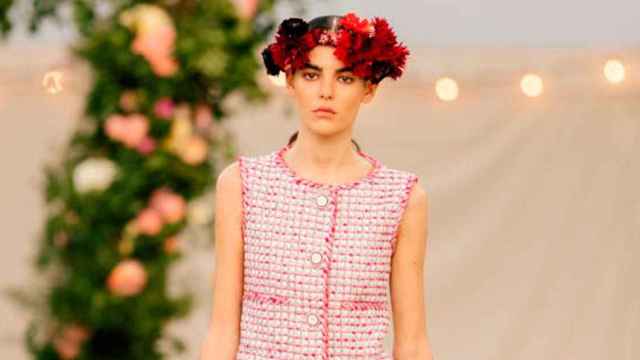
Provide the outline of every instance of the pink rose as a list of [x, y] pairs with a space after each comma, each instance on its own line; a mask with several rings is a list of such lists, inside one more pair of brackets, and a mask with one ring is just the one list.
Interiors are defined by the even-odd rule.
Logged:
[[180, 221], [185, 215], [187, 207], [186, 202], [181, 196], [165, 188], [162, 188], [157, 190], [151, 195], [150, 206], [161, 214], [162, 218], [168, 223], [174, 223]]
[[80, 343], [84, 341], [89, 337], [90, 333], [89, 329], [87, 327], [77, 324], [72, 324], [65, 327], [63, 332], [63, 336], [68, 339], [75, 342]]
[[155, 140], [149, 136], [145, 136], [138, 145], [137, 148], [138, 152], [142, 154], [147, 155], [155, 150], [156, 144]]
[[168, 58], [161, 58], [157, 60], [152, 62], [151, 63], [152, 69], [156, 75], [164, 77], [173, 75], [177, 72], [178, 68], [178, 63], [174, 59]]
[[65, 327], [60, 335], [55, 337], [53, 343], [54, 347], [61, 358], [67, 360], [75, 359], [79, 354], [82, 344], [90, 335], [89, 329], [84, 326], [77, 324], [73, 324]]
[[137, 215], [136, 220], [136, 228], [139, 232], [143, 234], [152, 236], [156, 235], [161, 231], [163, 224], [162, 216], [156, 209], [148, 207], [144, 209]]
[[197, 135], [193, 135], [188, 138], [184, 146], [180, 151], [180, 156], [182, 160], [186, 163], [190, 165], [197, 165], [201, 163], [206, 160], [208, 152], [208, 146], [207, 142]]
[[114, 294], [122, 296], [129, 296], [138, 294], [146, 285], [148, 275], [142, 264], [138, 261], [133, 259], [128, 259], [122, 261], [112, 270], [107, 279], [107, 288]]
[[149, 124], [147, 118], [141, 114], [137, 113], [126, 116], [116, 114], [110, 115], [105, 122], [104, 129], [107, 136], [113, 140], [123, 142], [128, 148], [135, 148], [147, 135], [149, 128]]
[[58, 337], [53, 340], [53, 345], [60, 358], [64, 360], [70, 360], [75, 359], [79, 355], [80, 349], [80, 344], [74, 342], [67, 339], [63, 337]]
[[142, 33], [138, 33], [132, 44], [132, 50], [136, 53], [140, 54], [145, 57], [148, 61], [152, 62], [161, 58], [171, 56], [174, 46], [174, 42], [176, 35], [175, 29], [169, 25], [160, 25], [151, 30]]
[[161, 25], [151, 30], [138, 33], [132, 44], [132, 51], [142, 55], [151, 64], [152, 68], [157, 75], [166, 76], [173, 74], [177, 69], [177, 63], [172, 58], [172, 54], [174, 50], [174, 43], [176, 35], [175, 29], [169, 25]]
[[154, 107], [154, 111], [155, 115], [161, 118], [168, 119], [173, 116], [174, 108], [174, 104], [171, 98], [167, 97], [162, 97], [155, 103]]
[[113, 139], [118, 141], [122, 139], [127, 130], [126, 129], [126, 119], [123, 115], [117, 114], [112, 114], [107, 118], [105, 122], [104, 127], [105, 132], [109, 138]]
[[149, 124], [147, 119], [144, 115], [136, 113], [128, 116], [126, 123], [126, 133], [122, 136], [121, 140], [124, 144], [130, 148], [135, 148], [146, 136], [149, 129]]
[[239, 17], [246, 20], [254, 17], [260, 0], [232, 0], [233, 3], [236, 9], [236, 11]]

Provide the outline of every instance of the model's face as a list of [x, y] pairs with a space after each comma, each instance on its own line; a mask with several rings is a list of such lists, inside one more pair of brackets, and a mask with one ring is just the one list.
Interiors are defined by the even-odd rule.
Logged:
[[[294, 97], [304, 126], [316, 133], [326, 136], [348, 130], [352, 127], [361, 104], [370, 102], [375, 94], [377, 86], [358, 77], [344, 67], [344, 63], [335, 57], [333, 47], [320, 45], [313, 48], [309, 54], [309, 64], [303, 69], [298, 70], [292, 75], [287, 75], [287, 91], [290, 96]], [[320, 107], [327, 107], [334, 110], [335, 114], [313, 111]]]

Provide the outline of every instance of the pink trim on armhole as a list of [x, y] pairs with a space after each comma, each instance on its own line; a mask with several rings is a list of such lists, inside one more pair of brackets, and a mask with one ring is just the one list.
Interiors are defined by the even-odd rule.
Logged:
[[239, 166], [241, 181], [242, 194], [241, 209], [241, 231], [243, 242], [244, 238], [246, 223], [246, 214], [247, 202], [246, 198], [247, 190], [247, 183], [246, 185], [247, 177], [247, 171], [245, 162], [243, 156], [239, 155], [237, 159]]
[[395, 228], [393, 232], [392, 242], [391, 243], [392, 249], [391, 256], [395, 253], [396, 248], [397, 238], [401, 222], [406, 209], [411, 191], [413, 187], [418, 181], [418, 176], [412, 173], [408, 178], [407, 182], [405, 185], [403, 194], [401, 198], [401, 201], [399, 205], [400, 216], [396, 224]]

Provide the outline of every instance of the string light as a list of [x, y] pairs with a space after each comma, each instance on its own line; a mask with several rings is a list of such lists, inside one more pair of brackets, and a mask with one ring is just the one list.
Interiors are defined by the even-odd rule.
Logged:
[[459, 93], [459, 89], [456, 81], [448, 77], [444, 77], [437, 80], [435, 88], [437, 97], [444, 101], [452, 101], [457, 99]]
[[59, 93], [63, 90], [62, 79], [63, 81], [63, 72], [58, 70], [52, 70], [54, 71], [49, 71], [44, 74], [42, 81], [42, 85], [45, 89], [47, 93], [55, 95]]
[[609, 82], [615, 84], [621, 83], [625, 78], [625, 68], [623, 64], [619, 60], [615, 59], [609, 59], [605, 64], [603, 69], [604, 75]]
[[530, 97], [536, 97], [541, 95], [543, 91], [543, 82], [541, 77], [535, 74], [530, 73], [523, 76], [520, 83], [520, 86], [524, 94]]
[[[41, 85], [47, 94], [58, 95], [63, 91], [75, 93], [77, 90], [73, 84], [67, 84], [69, 80], [68, 77], [71, 72], [71, 61], [67, 60], [64, 64], [60, 65], [52, 66], [53, 69], [45, 72], [41, 80]], [[456, 101], [460, 95], [460, 90], [458, 82], [454, 79], [450, 77], [439, 77], [434, 84], [436, 97], [442, 101]], [[614, 84], [618, 84], [626, 81], [626, 67], [619, 59], [611, 58], [606, 61], [602, 68], [602, 73], [608, 82]], [[523, 94], [529, 97], [537, 97], [542, 95], [544, 91], [544, 83], [542, 78], [538, 74], [532, 73], [528, 73], [523, 75], [520, 81], [520, 88]], [[286, 87], [286, 76], [284, 72], [280, 72], [277, 76], [267, 75], [271, 83], [277, 87]], [[17, 80], [13, 81], [5, 79], [3, 88], [8, 90], [8, 85], [13, 82], [24, 82]], [[4, 96], [0, 96], [0, 102], [9, 95], [15, 93], [13, 90], [11, 93], [5, 92]]]

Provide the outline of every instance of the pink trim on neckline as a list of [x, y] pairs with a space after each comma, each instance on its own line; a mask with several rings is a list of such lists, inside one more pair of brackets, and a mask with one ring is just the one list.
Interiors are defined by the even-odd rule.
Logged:
[[276, 164], [283, 168], [287, 175], [293, 179], [296, 183], [318, 188], [341, 189], [351, 188], [369, 180], [375, 176], [382, 166], [382, 163], [377, 159], [361, 150], [356, 150], [357, 154], [368, 160], [373, 166], [371, 170], [364, 176], [360, 178], [350, 182], [338, 184], [328, 184], [322, 183], [309, 179], [300, 177], [286, 162], [284, 159], [284, 153], [292, 147], [292, 144], [285, 144], [283, 147], [276, 151], [274, 156]]

